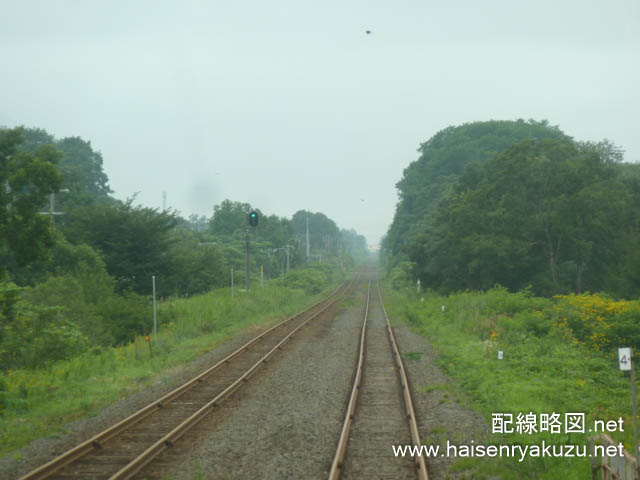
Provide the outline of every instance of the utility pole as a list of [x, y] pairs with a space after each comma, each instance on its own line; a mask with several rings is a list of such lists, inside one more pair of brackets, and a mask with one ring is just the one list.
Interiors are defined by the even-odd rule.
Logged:
[[[250, 282], [249, 259], [249, 232], [250, 228], [246, 228], [246, 251], [245, 260], [246, 290], [248, 291], [250, 288]], [[248, 215], [248, 222], [249, 226], [254, 228], [257, 227], [259, 220], [259, 216], [257, 211], [251, 210]]]
[[162, 194], [162, 210], [165, 211], [166, 211], [166, 203], [167, 195], [166, 191], [163, 191]]
[[638, 446], [638, 433], [636, 395], [636, 382], [635, 365], [634, 367], [635, 360], [633, 354], [632, 349], [630, 349], [631, 354], [630, 357], [631, 368], [630, 375], [632, 394], [632, 413], [633, 423], [634, 431], [633, 429], [634, 437], [634, 454], [636, 461], [636, 468], [639, 468], [640, 464], [640, 456]]
[[[38, 212], [42, 214], [47, 214], [50, 216], [51, 224], [55, 226], [55, 215], [62, 215], [64, 212], [55, 212], [55, 193], [57, 192], [52, 192], [49, 196], [49, 212]], [[68, 193], [70, 190], [66, 188], [58, 191], [58, 192], [63, 193]]]
[[287, 274], [289, 271], [289, 265], [290, 267], [289, 258], [289, 250], [290, 246], [288, 245], [286, 245], [286, 263], [287, 267], [286, 268]]

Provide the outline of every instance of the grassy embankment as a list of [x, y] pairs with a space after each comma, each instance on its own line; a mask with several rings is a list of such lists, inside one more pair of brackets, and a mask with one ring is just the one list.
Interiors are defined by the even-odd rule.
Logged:
[[[617, 350], [619, 346], [638, 345], [640, 338], [640, 302], [617, 301], [602, 295], [563, 296], [550, 299], [532, 297], [525, 292], [511, 293], [499, 288], [485, 293], [469, 292], [443, 296], [432, 294], [416, 295], [415, 290], [400, 292], [387, 288], [384, 293], [390, 316], [396, 321], [404, 321], [415, 331], [426, 337], [438, 354], [438, 363], [455, 381], [458, 397], [462, 397], [486, 418], [488, 426], [487, 439], [471, 439], [462, 434], [465, 444], [473, 440], [477, 443], [539, 445], [544, 441], [552, 445], [571, 444], [586, 445], [595, 419], [614, 420], [622, 417], [624, 432], [607, 433], [632, 452], [633, 434], [629, 374], [618, 369]], [[458, 459], [452, 468], [460, 471], [471, 469], [468, 478], [537, 479], [577, 479], [592, 478], [588, 458], [543, 458], [527, 457], [522, 462], [512, 459]], [[561, 413], [562, 433], [491, 434], [492, 413], [512, 413], [515, 427], [517, 414]], [[564, 416], [565, 412], [585, 412], [586, 434], [564, 433]], [[461, 436], [461, 432], [445, 432], [452, 442]], [[423, 389], [452, 388], [448, 386], [415, 386]], [[504, 351], [504, 360], [498, 360], [498, 350]]]
[[0, 374], [0, 458], [37, 438], [48, 435], [56, 437], [65, 434], [64, 425], [72, 421], [94, 415], [102, 408], [148, 386], [166, 382], [186, 364], [242, 331], [257, 325], [267, 326], [302, 310], [332, 291], [344, 277], [336, 270], [317, 266], [306, 270], [297, 270], [289, 273], [284, 287], [279, 279], [265, 282], [263, 289], [256, 283], [250, 292], [237, 291], [232, 301], [229, 287], [187, 299], [177, 299], [164, 302], [157, 306], [158, 330], [157, 340], [152, 339], [152, 356], [144, 337], [140, 336], [127, 345], [111, 348], [96, 348], [91, 352], [35, 370], [16, 370]]

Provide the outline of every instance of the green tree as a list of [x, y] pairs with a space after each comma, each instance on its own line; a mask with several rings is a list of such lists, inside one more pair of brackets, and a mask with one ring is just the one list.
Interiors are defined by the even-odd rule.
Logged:
[[93, 150], [91, 143], [79, 137], [67, 137], [57, 142], [56, 146], [60, 149], [63, 155], [60, 163], [64, 181], [64, 187], [69, 189], [71, 193], [77, 196], [86, 196], [93, 200], [107, 197], [112, 191], [108, 185], [108, 178], [103, 169], [103, 161], [101, 153]]
[[78, 207], [69, 212], [65, 227], [65, 235], [77, 244], [85, 243], [102, 253], [108, 272], [118, 280], [120, 290], [131, 288], [142, 294], [151, 294], [151, 275], [168, 276], [172, 267], [171, 250], [177, 239], [169, 234], [178, 222], [175, 213], [169, 211], [159, 212], [155, 209], [138, 206], [133, 206], [133, 198], [123, 203], [108, 204], [100, 203], [89, 206]]
[[345, 252], [357, 258], [361, 258], [368, 253], [367, 243], [366, 239], [363, 235], [359, 235], [355, 229], [343, 229], [340, 231], [341, 237], [341, 246]]
[[49, 195], [60, 188], [61, 178], [57, 165], [60, 157], [60, 152], [50, 145], [37, 146], [33, 154], [17, 150], [23, 139], [21, 128], [0, 130], [0, 277], [6, 274], [5, 266], [14, 265], [24, 265], [45, 255], [48, 248], [52, 245], [53, 241], [49, 218], [39, 214]]
[[615, 179], [615, 170], [598, 150], [566, 140], [543, 139], [522, 141], [482, 165], [474, 164], [468, 166], [437, 210], [423, 226], [422, 232], [410, 240], [409, 257], [415, 264], [415, 270], [427, 285], [458, 289], [464, 288], [489, 289], [497, 282], [512, 289], [522, 288], [531, 283], [538, 292], [546, 293], [601, 288], [606, 271], [616, 259], [609, 241], [625, 217], [625, 207], [629, 202], [624, 185]]
[[59, 163], [62, 176], [62, 184], [61, 189], [69, 191], [56, 197], [56, 204], [60, 209], [65, 210], [75, 205], [86, 205], [98, 200], [108, 201], [111, 190], [108, 185], [108, 178], [103, 169], [103, 161], [101, 153], [93, 150], [90, 142], [78, 137], [69, 137], [57, 140], [43, 129], [31, 128], [23, 130], [23, 140], [19, 148], [23, 152], [34, 153], [37, 148], [47, 145], [54, 145], [62, 154]]
[[209, 230], [212, 234], [218, 237], [227, 237], [243, 235], [248, 227], [248, 222], [247, 217], [252, 208], [248, 203], [234, 202], [228, 199], [223, 201], [220, 205], [215, 205], [213, 215], [210, 221]]
[[166, 276], [158, 279], [159, 292], [164, 293], [193, 294], [205, 292], [217, 287], [226, 286], [228, 275], [222, 250], [218, 245], [207, 243], [200, 244], [195, 235], [191, 235], [186, 238], [176, 242], [171, 251], [171, 267]]
[[310, 250], [312, 254], [336, 255], [340, 248], [341, 244], [341, 237], [340, 230], [335, 222], [322, 213], [318, 212], [313, 213], [308, 211], [300, 210], [293, 215], [291, 221], [291, 231], [294, 238], [299, 239], [300, 253], [304, 252], [306, 255], [306, 244], [307, 218], [309, 227], [309, 236]]
[[[455, 127], [450, 126], [439, 132], [426, 142], [421, 144], [418, 150], [421, 156], [404, 170], [402, 179], [396, 184], [398, 190], [399, 198], [394, 218], [382, 245], [384, 252], [400, 260], [410, 247], [412, 237], [422, 229], [427, 217], [436, 209], [439, 203], [451, 189], [466, 167], [473, 163], [483, 163], [497, 154], [506, 150], [514, 144], [525, 139], [569, 139], [556, 127], [552, 127], [545, 121], [538, 122], [533, 120], [525, 121], [521, 119], [517, 121], [491, 121], [470, 123]], [[390, 261], [388, 265], [391, 269], [396, 261]]]
[[83, 269], [87, 269], [95, 271], [106, 271], [104, 261], [98, 252], [88, 245], [83, 243], [76, 245], [69, 243], [60, 230], [55, 230], [54, 235], [54, 242], [50, 249], [50, 255], [24, 266], [12, 270], [12, 275], [16, 284], [24, 286], [44, 282], [52, 275], [58, 276], [68, 274], [74, 274]]
[[34, 305], [26, 301], [22, 296], [23, 290], [11, 283], [0, 282], [0, 370], [19, 368], [31, 368], [44, 366], [49, 362], [69, 358], [87, 349], [88, 341], [81, 333], [78, 327], [63, 316], [60, 308]]

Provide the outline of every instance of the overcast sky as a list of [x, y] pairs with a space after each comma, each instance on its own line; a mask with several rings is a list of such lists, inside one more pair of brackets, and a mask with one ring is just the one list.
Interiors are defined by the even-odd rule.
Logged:
[[124, 199], [139, 191], [138, 201], [153, 208], [162, 206], [162, 191], [167, 191], [167, 204], [187, 216], [192, 213], [211, 215], [213, 205], [227, 198], [252, 204], [266, 213], [290, 217], [299, 208], [323, 212], [344, 228], [356, 228], [372, 244], [378, 243], [393, 218], [397, 197], [395, 186], [406, 166], [417, 158], [417, 146], [446, 126], [491, 119], [546, 119], [576, 139], [598, 141], [606, 137], [626, 150], [626, 161], [640, 161], [640, 4], [639, 0], [467, 1], [159, 1], [1, 1], [3, 19], [0, 26], [0, 125], [41, 127], [57, 137], [80, 136], [103, 154], [104, 168], [116, 197]]

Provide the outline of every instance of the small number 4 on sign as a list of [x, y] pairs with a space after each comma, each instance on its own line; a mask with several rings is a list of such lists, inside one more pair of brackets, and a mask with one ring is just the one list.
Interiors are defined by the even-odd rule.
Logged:
[[631, 370], [631, 350], [628, 346], [627, 348], [618, 348], [619, 358], [619, 364], [620, 370], [624, 370], [628, 371]]

